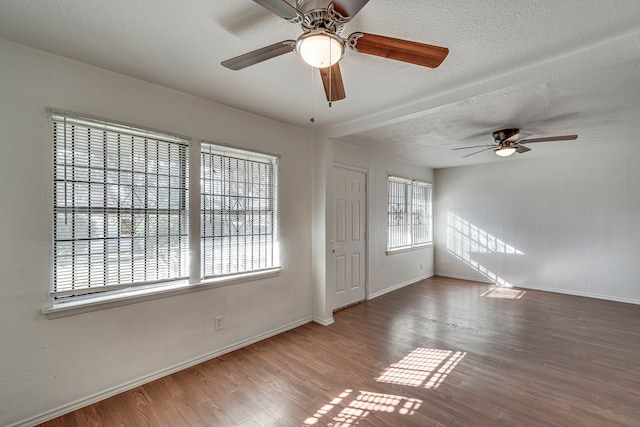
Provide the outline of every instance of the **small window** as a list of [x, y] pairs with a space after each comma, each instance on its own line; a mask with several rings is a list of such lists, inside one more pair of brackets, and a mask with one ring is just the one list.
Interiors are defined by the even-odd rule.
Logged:
[[92, 119], [52, 114], [53, 143], [53, 233], [53, 287], [52, 296], [58, 299], [187, 278], [188, 270], [188, 141], [176, 137]]
[[201, 151], [201, 265], [203, 279], [209, 278], [270, 269], [278, 266], [277, 241], [277, 157], [224, 147], [202, 142]]
[[390, 251], [415, 247], [432, 243], [431, 185], [427, 183], [389, 176], [388, 181], [388, 244], [387, 249]]

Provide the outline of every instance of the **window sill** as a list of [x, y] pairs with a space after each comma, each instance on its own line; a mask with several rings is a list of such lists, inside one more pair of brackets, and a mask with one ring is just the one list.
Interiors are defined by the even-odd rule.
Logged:
[[386, 255], [391, 255], [401, 253], [409, 252], [422, 249], [433, 246], [433, 242], [429, 242], [431, 243], [427, 243], [419, 245], [408, 247], [403, 247], [395, 249], [389, 249], [386, 251]]
[[189, 293], [202, 290], [222, 287], [245, 282], [279, 276], [283, 267], [276, 267], [271, 269], [262, 271], [202, 280], [198, 283], [170, 282], [165, 285], [125, 291], [105, 293], [104, 295], [97, 295], [71, 301], [56, 302], [52, 298], [46, 307], [41, 308], [41, 313], [51, 319], [85, 313], [115, 307], [132, 304]]

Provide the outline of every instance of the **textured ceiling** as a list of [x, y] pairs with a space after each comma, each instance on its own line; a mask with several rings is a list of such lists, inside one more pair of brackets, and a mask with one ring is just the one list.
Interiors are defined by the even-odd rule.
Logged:
[[286, 22], [249, 0], [55, 0], [1, 0], [0, 5], [0, 37], [194, 95], [292, 125], [314, 129], [326, 135], [435, 168], [503, 160], [489, 152], [463, 159], [449, 148], [490, 143], [493, 129], [516, 126], [540, 136], [575, 133], [581, 137], [572, 143], [540, 144], [518, 158], [548, 155], [597, 143], [633, 143], [638, 136], [640, 31], [640, 2], [636, 0], [519, 0], [393, 1], [371, 0], [345, 30], [345, 34], [362, 31], [449, 47], [451, 53], [438, 69], [429, 69], [349, 51], [340, 63], [348, 99], [327, 106], [317, 70], [309, 69], [294, 52], [235, 72], [220, 66], [222, 60], [283, 40], [296, 38], [301, 32], [299, 26]]
[[341, 140], [407, 160], [416, 159], [433, 167], [447, 167], [495, 161], [510, 161], [497, 157], [491, 150], [465, 158], [461, 157], [483, 148], [456, 151], [450, 149], [493, 143], [492, 133], [496, 130], [514, 127], [538, 137], [579, 134], [577, 141], [532, 144], [527, 146], [533, 151], [516, 155], [512, 158], [525, 159], [549, 155], [566, 154], [571, 150], [586, 148], [594, 144], [640, 144], [640, 57], [595, 69], [568, 74], [559, 79], [545, 82], [532, 81], [507, 87], [427, 110], [410, 118], [344, 136]]

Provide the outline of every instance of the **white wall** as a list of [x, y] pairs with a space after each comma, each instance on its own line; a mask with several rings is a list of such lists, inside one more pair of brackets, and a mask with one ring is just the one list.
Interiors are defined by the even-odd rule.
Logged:
[[312, 205], [313, 211], [312, 236], [313, 306], [313, 321], [323, 325], [329, 325], [333, 323], [332, 308], [332, 295], [329, 290], [327, 277], [328, 265], [327, 225], [326, 220], [330, 208], [326, 202], [328, 191], [327, 179], [331, 179], [332, 146], [324, 136], [316, 135], [314, 143], [314, 176]]
[[[640, 303], [640, 192], [640, 169], [636, 161], [640, 156], [640, 145], [635, 144], [608, 144], [601, 146], [577, 146], [570, 157], [562, 156], [531, 159], [512, 157], [493, 164], [437, 170], [435, 200], [436, 228], [436, 274], [456, 277], [486, 280], [488, 275], [516, 286], [630, 302]], [[483, 238], [477, 239], [474, 228], [487, 234], [495, 243], [485, 244]], [[471, 246], [477, 240], [484, 249], [477, 250]]]
[[365, 150], [355, 146], [333, 141], [333, 161], [367, 170], [368, 239], [367, 243], [368, 257], [368, 284], [367, 295], [372, 298], [433, 275], [434, 271], [434, 261], [433, 246], [428, 246], [413, 250], [386, 255], [387, 242], [387, 211], [388, 207], [387, 188], [388, 175], [392, 175], [419, 180], [426, 182], [433, 182], [433, 171], [427, 168], [410, 164], [400, 160]]
[[[0, 425], [37, 421], [39, 415], [52, 416], [56, 408], [69, 409], [67, 405], [111, 391], [245, 342], [308, 321], [312, 316], [311, 239], [312, 135], [305, 131], [283, 125], [103, 70], [0, 40], [0, 230]], [[205, 139], [281, 155], [280, 172], [280, 204], [283, 265], [284, 269], [280, 276], [49, 320], [39, 312], [45, 304], [51, 276], [52, 196], [52, 145], [46, 108], [63, 109], [190, 136], [195, 140]], [[225, 315], [225, 326], [222, 331], [214, 332], [214, 315]]]

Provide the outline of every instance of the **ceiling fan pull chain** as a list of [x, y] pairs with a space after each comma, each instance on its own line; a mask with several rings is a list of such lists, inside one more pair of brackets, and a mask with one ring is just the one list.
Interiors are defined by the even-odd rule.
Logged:
[[[329, 107], [333, 106], [332, 105], [332, 66], [330, 66], [329, 69]], [[331, 48], [331, 44], [329, 41], [329, 55], [330, 59], [332, 55]]]
[[[328, 105], [330, 109], [332, 106], [332, 84], [333, 66], [329, 65], [329, 100]], [[329, 56], [331, 59], [332, 55], [332, 54], [331, 50], [332, 46], [331, 42], [329, 40]]]
[[312, 88], [311, 105], [311, 113], [310, 122], [313, 123], [315, 122], [315, 118], [314, 116], [315, 110], [314, 105], [315, 107], [314, 99], [315, 99], [314, 95], [315, 91], [315, 70], [312, 66], [311, 69], [311, 84]]

